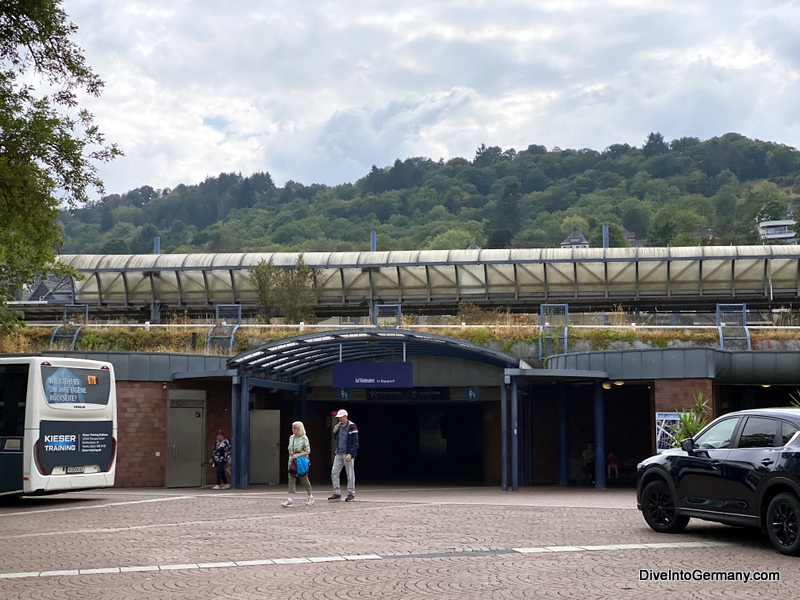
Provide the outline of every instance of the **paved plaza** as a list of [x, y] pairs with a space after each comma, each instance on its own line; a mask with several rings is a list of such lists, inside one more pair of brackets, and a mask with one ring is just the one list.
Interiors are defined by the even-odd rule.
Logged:
[[[104, 599], [285, 598], [459, 598], [728, 598], [787, 597], [800, 587], [800, 560], [779, 555], [759, 532], [694, 521], [682, 535], [659, 535], [649, 529], [636, 507], [633, 489], [595, 490], [591, 489], [526, 488], [517, 492], [503, 492], [497, 488], [393, 487], [359, 486], [356, 503], [327, 502], [328, 487], [317, 486], [317, 502], [309, 508], [296, 495], [294, 508], [282, 508], [283, 487], [256, 487], [250, 490], [170, 489], [115, 489], [0, 502], [0, 598], [100, 598]], [[777, 573], [778, 581], [752, 581], [767, 571]], [[732, 577], [751, 581], [725, 581]]]

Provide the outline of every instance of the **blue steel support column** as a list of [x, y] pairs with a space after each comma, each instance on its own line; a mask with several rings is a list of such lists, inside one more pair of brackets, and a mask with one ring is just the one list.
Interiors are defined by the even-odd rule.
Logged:
[[598, 489], [606, 489], [606, 460], [605, 441], [604, 402], [603, 388], [600, 382], [595, 382], [593, 389], [594, 408], [595, 468], [595, 487]]
[[246, 378], [239, 375], [232, 377], [231, 400], [231, 425], [230, 438], [232, 446], [231, 484], [233, 488], [239, 488], [239, 479], [237, 471], [240, 460], [237, 444], [239, 437], [239, 400], [241, 393], [241, 389], [246, 383]]
[[558, 395], [558, 458], [559, 462], [558, 469], [559, 486], [565, 487], [569, 485], [569, 468], [570, 470], [568, 439], [567, 436], [567, 420], [568, 410], [567, 403], [568, 401], [565, 384], [559, 383], [557, 387]]
[[508, 410], [507, 385], [504, 379], [500, 389], [501, 403], [501, 482], [503, 491], [508, 491], [508, 445], [509, 441], [508, 430]]
[[241, 459], [237, 445], [237, 441], [239, 438], [239, 401], [241, 393], [241, 388], [246, 385], [246, 378], [239, 375], [232, 377], [231, 400], [231, 424], [230, 439], [232, 447], [231, 484], [233, 488], [239, 488], [239, 478], [237, 470]]
[[519, 447], [518, 424], [518, 406], [517, 383], [516, 377], [512, 375], [511, 382], [511, 449], [512, 491], [518, 491], [519, 483]]
[[248, 378], [243, 376], [239, 395], [233, 408], [234, 412], [232, 416], [236, 424], [234, 464], [234, 486], [239, 489], [247, 489], [249, 485], [249, 391], [249, 385]]

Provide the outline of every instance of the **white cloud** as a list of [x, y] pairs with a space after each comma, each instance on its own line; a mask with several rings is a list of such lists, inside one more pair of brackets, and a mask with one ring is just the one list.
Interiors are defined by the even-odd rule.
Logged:
[[455, 0], [390, 2], [383, 0], [336, 2], [177, 0], [133, 0], [123, 3], [98, 0], [65, 0], [64, 9], [80, 29], [76, 39], [93, 69], [107, 82], [103, 97], [86, 101], [101, 128], [127, 155], [100, 169], [109, 193], [120, 193], [144, 184], [159, 188], [194, 183], [221, 172], [268, 171], [279, 185], [288, 180], [334, 184], [362, 178], [374, 163], [380, 167], [410, 156], [471, 158], [480, 143], [521, 150], [532, 144], [601, 150], [611, 143], [642, 144], [649, 131], [661, 131], [668, 140], [688, 135], [706, 138], [732, 131], [797, 147], [800, 134], [800, 110], [796, 101], [800, 75], [800, 6], [792, 0], [556, 0], [544, 2]]

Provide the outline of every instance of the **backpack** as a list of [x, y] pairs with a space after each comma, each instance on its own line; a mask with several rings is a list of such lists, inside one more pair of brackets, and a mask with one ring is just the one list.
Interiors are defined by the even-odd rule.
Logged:
[[295, 476], [299, 477], [303, 476], [307, 474], [309, 469], [309, 459], [305, 456], [300, 456], [295, 459], [296, 472]]

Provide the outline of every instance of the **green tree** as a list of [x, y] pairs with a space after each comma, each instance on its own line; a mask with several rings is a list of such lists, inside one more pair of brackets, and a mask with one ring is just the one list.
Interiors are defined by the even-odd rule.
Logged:
[[663, 135], [659, 132], [651, 132], [648, 136], [642, 148], [642, 152], [645, 157], [648, 158], [659, 155], [669, 153], [669, 147], [665, 141]]
[[499, 229], [494, 229], [489, 232], [487, 242], [487, 248], [503, 249], [504, 248], [511, 248], [512, 246], [513, 231], [508, 228], [497, 228]]
[[459, 227], [440, 233], [431, 239], [431, 241], [426, 245], [426, 249], [435, 250], [465, 249], [474, 244], [482, 247], [484, 237], [482, 234], [469, 231], [464, 228]]
[[685, 209], [679, 209], [674, 206], [669, 205], [661, 208], [651, 218], [648, 242], [650, 246], [692, 246], [697, 245], [701, 242], [696, 230], [707, 226], [706, 218], [691, 210]]
[[499, 229], [506, 228], [512, 230], [512, 235], [518, 232], [520, 228], [520, 214], [519, 203], [520, 195], [517, 183], [512, 183], [504, 189], [502, 195], [497, 202], [496, 208], [494, 212], [493, 229]]
[[148, 223], [139, 229], [133, 238], [130, 242], [130, 248], [132, 253], [137, 254], [149, 254], [153, 253], [155, 244], [154, 238], [159, 235], [159, 231], [152, 224]]
[[256, 291], [259, 306], [267, 323], [278, 312], [278, 299], [276, 290], [279, 286], [282, 268], [273, 264], [271, 259], [270, 261], [261, 260], [257, 265], [248, 269], [249, 275]]
[[252, 281], [258, 297], [258, 303], [267, 321], [277, 314], [281, 315], [288, 323], [298, 323], [312, 317], [314, 313], [313, 306], [317, 298], [317, 291], [314, 285], [314, 273], [305, 262], [301, 253], [297, 259], [294, 268], [283, 268], [263, 260], [256, 266], [248, 269]]
[[[625, 236], [619, 224], [613, 223], [608, 223], [608, 241], [609, 247], [629, 247], [630, 243]], [[591, 247], [602, 247], [603, 243], [602, 224], [598, 224], [592, 231], [588, 238]]]
[[565, 216], [560, 227], [560, 233], [563, 239], [574, 230], [584, 233], [584, 235], [590, 231], [590, 225], [587, 219], [578, 215]]
[[81, 93], [98, 96], [103, 86], [101, 79], [86, 65], [80, 49], [69, 37], [77, 30], [62, 9], [60, 0], [1, 0], [0, 5], [0, 212], [3, 216], [0, 220], [0, 328], [7, 329], [17, 320], [7, 309], [11, 289], [16, 289], [51, 270], [64, 271], [59, 266], [51, 267], [61, 239], [61, 231], [57, 223], [60, 204], [74, 208], [88, 200], [89, 190], [104, 191], [95, 163], [110, 160], [121, 153], [115, 145], [107, 145], [88, 111], [79, 108], [78, 98]]
[[279, 285], [277, 289], [277, 302], [281, 315], [290, 323], [298, 323], [311, 318], [315, 312], [313, 307], [317, 297], [317, 291], [314, 285], [314, 272], [304, 263], [303, 254], [299, 254], [294, 269], [283, 269], [279, 281]]
[[762, 221], [781, 220], [787, 218], [787, 204], [779, 201], [775, 199], [771, 199], [766, 202], [759, 210], [756, 216], [756, 220], [759, 224]]
[[738, 243], [750, 243], [755, 242], [757, 238], [756, 234], [760, 211], [766, 207], [766, 212], [770, 213], [775, 211], [775, 207], [782, 206], [784, 210], [783, 215], [791, 202], [789, 195], [772, 182], [765, 182], [760, 185], [747, 189], [736, 208], [736, 218], [735, 225], [739, 234]]

